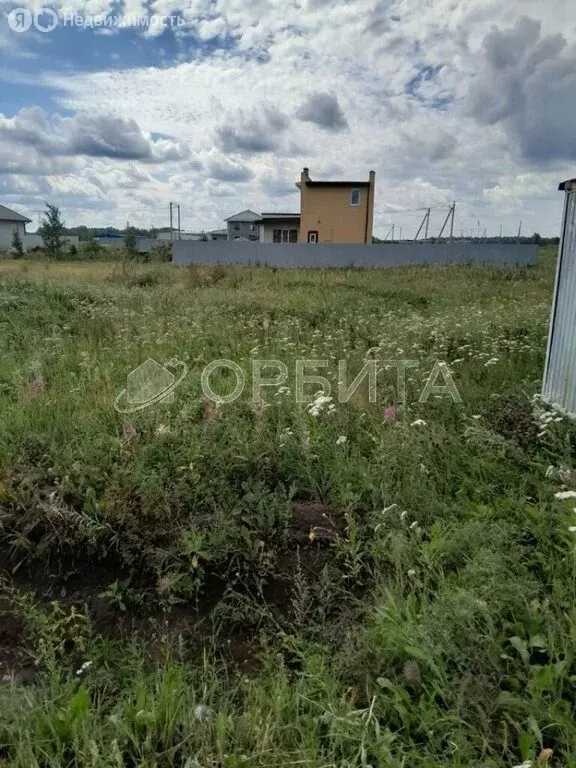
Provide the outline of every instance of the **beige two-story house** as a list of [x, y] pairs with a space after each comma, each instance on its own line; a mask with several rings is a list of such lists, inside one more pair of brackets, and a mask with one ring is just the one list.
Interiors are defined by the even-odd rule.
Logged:
[[343, 244], [372, 243], [373, 217], [375, 185], [375, 171], [370, 171], [368, 181], [311, 181], [308, 168], [303, 168], [300, 181], [295, 185], [300, 189], [301, 197], [300, 224], [298, 241], [306, 243], [339, 243]]

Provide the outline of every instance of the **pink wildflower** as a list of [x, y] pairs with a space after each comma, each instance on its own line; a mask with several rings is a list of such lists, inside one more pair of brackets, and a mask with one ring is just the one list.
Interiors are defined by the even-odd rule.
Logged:
[[384, 408], [384, 421], [390, 424], [394, 424], [396, 421], [396, 409], [394, 405], [391, 405]]
[[124, 424], [123, 429], [123, 436], [126, 441], [130, 441], [135, 439], [137, 437], [137, 433], [133, 425], [129, 424]]

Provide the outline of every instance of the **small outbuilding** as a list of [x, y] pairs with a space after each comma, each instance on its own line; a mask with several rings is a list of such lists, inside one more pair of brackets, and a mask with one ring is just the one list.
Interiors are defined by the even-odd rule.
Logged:
[[11, 249], [13, 236], [14, 231], [18, 231], [23, 241], [24, 237], [26, 224], [31, 222], [30, 219], [0, 204], [0, 252], [4, 252]]
[[564, 212], [552, 307], [543, 386], [543, 395], [545, 400], [565, 413], [576, 417], [576, 178], [563, 182], [559, 187], [565, 194]]

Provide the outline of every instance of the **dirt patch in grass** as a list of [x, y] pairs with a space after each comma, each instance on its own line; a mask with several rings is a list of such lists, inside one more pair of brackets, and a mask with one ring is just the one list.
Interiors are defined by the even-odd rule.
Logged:
[[[324, 571], [334, 559], [336, 542], [345, 535], [346, 521], [342, 512], [319, 502], [299, 501], [292, 504], [283, 543], [272, 549], [271, 568], [261, 575], [260, 597], [265, 604], [257, 606], [252, 621], [250, 609], [246, 614], [246, 619], [226, 618], [219, 623], [215, 642], [213, 612], [229, 601], [231, 584], [224, 575], [226, 568], [206, 572], [198, 598], [160, 606], [155, 577], [150, 573], [142, 574], [137, 567], [131, 571], [114, 558], [79, 562], [70, 554], [17, 564], [7, 552], [0, 554], [0, 569], [3, 573], [8, 595], [11, 589], [32, 595], [41, 610], [49, 610], [53, 600], [64, 606], [73, 607], [89, 618], [92, 629], [98, 635], [122, 640], [137, 637], [148, 645], [150, 661], [154, 661], [164, 643], [182, 638], [189, 653], [201, 652], [207, 642], [217, 643], [216, 651], [233, 664], [252, 665], [256, 640], [263, 626], [262, 615], [267, 613], [271, 623], [291, 629], [299, 604], [313, 604]], [[21, 622], [10, 612], [8, 599], [7, 618], [0, 634], [0, 674], [19, 666], [24, 658]], [[232, 590], [245, 601], [253, 600], [258, 593], [233, 583]], [[259, 576], [256, 571], [252, 576], [258, 581]]]
[[288, 530], [290, 540], [294, 543], [312, 543], [316, 542], [320, 545], [329, 546], [345, 533], [346, 522], [341, 513], [326, 505], [315, 502], [296, 502], [292, 505]]
[[24, 629], [22, 621], [12, 613], [8, 599], [0, 598], [0, 681], [6, 676], [10, 674], [14, 669], [21, 666], [26, 656], [24, 645]]

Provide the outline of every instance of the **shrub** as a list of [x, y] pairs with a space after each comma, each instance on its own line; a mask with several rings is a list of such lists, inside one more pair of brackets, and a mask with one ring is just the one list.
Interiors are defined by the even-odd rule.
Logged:
[[11, 255], [16, 259], [20, 259], [24, 257], [24, 250], [22, 238], [17, 227], [13, 231], [11, 247]]

